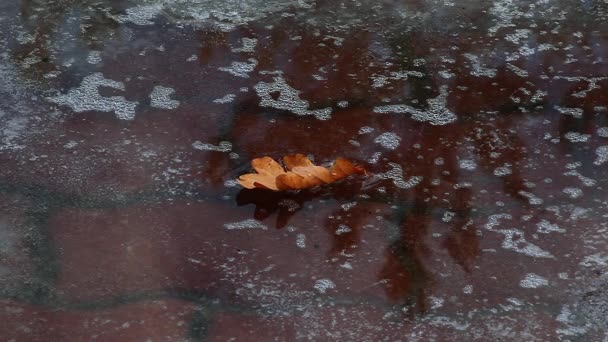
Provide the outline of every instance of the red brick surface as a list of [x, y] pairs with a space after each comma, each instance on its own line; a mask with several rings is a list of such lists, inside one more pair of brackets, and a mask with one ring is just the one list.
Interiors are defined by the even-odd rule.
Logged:
[[0, 196], [0, 291], [14, 295], [27, 284], [32, 282], [37, 278], [36, 271], [37, 260], [30, 248], [35, 242], [38, 237], [35, 234], [35, 228], [32, 223], [28, 218], [28, 211], [33, 209], [34, 202], [20, 195], [2, 194]]
[[[58, 251], [61, 268], [58, 280], [58, 290], [61, 296], [70, 300], [92, 300], [119, 296], [130, 293], [164, 290], [210, 291], [224, 297], [254, 302], [265, 299], [255, 292], [260, 288], [248, 289], [247, 284], [264, 287], [274, 286], [281, 291], [292, 289], [311, 294], [318, 279], [330, 278], [340, 292], [384, 295], [377, 283], [383, 260], [381, 245], [385, 242], [384, 223], [392, 211], [387, 206], [362, 203], [347, 211], [336, 204], [318, 202], [298, 212], [288, 222], [287, 228], [275, 229], [272, 217], [262, 222], [269, 230], [255, 229], [231, 230], [224, 228], [225, 222], [238, 222], [251, 218], [252, 207], [233, 208], [230, 204], [168, 203], [163, 205], [135, 206], [118, 209], [96, 210], [71, 209], [62, 211], [51, 219], [51, 232]], [[353, 231], [335, 235], [339, 225], [346, 225]], [[304, 234], [305, 248], [297, 248], [298, 234]], [[338, 293], [329, 289], [328, 294]]]
[[189, 303], [176, 300], [156, 300], [119, 305], [106, 309], [76, 310], [64, 309], [56, 309], [8, 300], [1, 300], [0, 317], [4, 323], [0, 326], [0, 336], [7, 341], [147, 341], [189, 341], [190, 325], [195, 306]]

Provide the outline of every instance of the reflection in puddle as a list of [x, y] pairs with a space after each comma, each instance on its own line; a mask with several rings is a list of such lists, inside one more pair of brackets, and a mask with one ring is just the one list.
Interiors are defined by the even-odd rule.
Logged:
[[[606, 338], [608, 206], [606, 199], [608, 149], [607, 44], [604, 32], [608, 9], [605, 3], [551, 0], [534, 3], [495, 0], [484, 3], [458, 3], [446, 0], [419, 2], [249, 0], [236, 2], [179, 0], [78, 2], [66, 0], [45, 3], [25, 0], [1, 5], [0, 28], [9, 33], [0, 43], [5, 54], [0, 55], [0, 161], [0, 295], [4, 310], [0, 335], [15, 340], [104, 338], [111, 340], [229, 340], [256, 336], [256, 340], [601, 340]], [[317, 165], [342, 157], [361, 163], [371, 174], [304, 191], [281, 193], [240, 189], [234, 179], [250, 170], [248, 161], [259, 156], [277, 157], [294, 153], [313, 155]]]

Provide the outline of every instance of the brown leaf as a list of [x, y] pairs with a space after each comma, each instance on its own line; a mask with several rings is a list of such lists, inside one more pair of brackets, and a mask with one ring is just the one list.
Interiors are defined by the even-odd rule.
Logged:
[[266, 156], [267, 157], [257, 158], [252, 160], [251, 164], [253, 168], [257, 173], [251, 173], [239, 176], [239, 182], [243, 187], [251, 189], [256, 188], [264, 188], [276, 191], [279, 190], [276, 183], [276, 178], [280, 175], [285, 173], [284, 169], [275, 161], [271, 158]]
[[301, 154], [294, 154], [292, 155], [287, 155], [283, 157], [283, 160], [286, 166], [287, 170], [292, 170], [297, 167], [301, 167], [314, 166], [314, 165], [305, 155]]
[[266, 156], [261, 158], [252, 159], [252, 166], [257, 173], [251, 173], [239, 176], [238, 182], [244, 187], [249, 189], [260, 188], [277, 191], [305, 189], [310, 188], [324, 184], [331, 183], [357, 173], [363, 173], [365, 169], [354, 165], [346, 159], [338, 158], [330, 169], [320, 166], [314, 165], [307, 157], [302, 154], [286, 155], [283, 159], [288, 171], [284, 169], [275, 161], [271, 158]]

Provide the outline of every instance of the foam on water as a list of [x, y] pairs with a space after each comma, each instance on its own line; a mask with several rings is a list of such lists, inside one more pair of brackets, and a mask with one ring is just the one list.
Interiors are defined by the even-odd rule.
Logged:
[[573, 108], [565, 107], [555, 106], [555, 108], [559, 113], [572, 116], [575, 118], [582, 118], [583, 114], [583, 110], [579, 108]]
[[544, 203], [543, 199], [542, 199], [538, 197], [532, 193], [521, 190], [517, 192], [519, 193], [518, 194], [524, 197], [528, 198], [528, 200], [529, 204], [534, 205], [540, 205]]
[[87, 57], [87, 62], [90, 64], [99, 64], [101, 61], [101, 51], [97, 51], [93, 50], [94, 51], [90, 51]]
[[221, 141], [217, 146], [215, 145], [199, 142], [201, 141], [195, 141], [192, 145], [193, 148], [199, 150], [213, 151], [222, 152], [230, 152], [232, 149], [232, 145], [230, 142], [226, 141]]
[[18, 150], [24, 148], [24, 146], [16, 143], [21, 134], [26, 128], [28, 122], [26, 118], [21, 117], [17, 117], [9, 118], [5, 120], [3, 117], [5, 115], [0, 108], [0, 151], [5, 150]]
[[524, 77], [524, 78], [529, 76], [529, 75], [528, 71], [521, 69], [510, 63], [508, 63], [507, 66], [507, 68], [517, 75], [517, 76]]
[[488, 30], [490, 34], [494, 34], [498, 32], [499, 29], [504, 28], [515, 26], [513, 23], [513, 20], [525, 14], [519, 10], [519, 9], [513, 0], [495, 0], [489, 13], [495, 16], [496, 24]]
[[537, 232], [540, 233], [544, 234], [548, 234], [552, 232], [561, 233], [565, 233], [566, 231], [567, 230], [561, 228], [556, 224], [554, 224], [544, 219], [535, 225], [537, 226]]
[[477, 167], [477, 165], [475, 161], [466, 159], [462, 159], [458, 161], [459, 167], [460, 169], [472, 171], [476, 169]]
[[587, 134], [583, 134], [576, 132], [567, 132], [564, 136], [566, 139], [572, 142], [587, 142], [591, 137], [591, 135]]
[[441, 86], [439, 96], [427, 100], [428, 107], [427, 110], [423, 111], [407, 105], [402, 104], [396, 105], [386, 105], [374, 107], [374, 112], [383, 114], [390, 113], [398, 113], [411, 114], [412, 118], [415, 120], [423, 122], [428, 122], [433, 125], [446, 125], [453, 122], [457, 119], [456, 115], [446, 107], [447, 103], [448, 90], [447, 86]]
[[399, 146], [401, 139], [399, 136], [392, 132], [387, 132], [382, 134], [375, 138], [374, 142], [381, 145], [383, 147], [390, 150], [394, 150]]
[[80, 86], [69, 90], [67, 94], [47, 98], [52, 102], [70, 107], [75, 112], [95, 111], [108, 112], [114, 112], [117, 118], [124, 120], [132, 120], [135, 116], [135, 109], [138, 103], [126, 100], [123, 96], [102, 97], [99, 92], [99, 87], [107, 87], [124, 91], [125, 87], [124, 83], [104, 78], [102, 73], [97, 72], [83, 78]]
[[235, 76], [245, 78], [250, 78], [249, 74], [255, 69], [258, 64], [258, 60], [249, 57], [248, 62], [232, 62], [229, 67], [219, 67], [218, 70], [227, 72]]
[[589, 187], [595, 186], [597, 182], [597, 181], [588, 177], [584, 176], [581, 174], [576, 170], [573, 169], [563, 173], [563, 175], [576, 177], [582, 182], [584, 186]]
[[398, 72], [391, 72], [388, 76], [382, 75], [374, 75], [371, 77], [372, 81], [372, 87], [377, 88], [383, 87], [387, 84], [389, 80], [407, 80], [409, 76], [417, 77], [420, 78], [424, 77], [424, 74], [418, 71], [400, 71]]
[[374, 128], [368, 126], [364, 126], [359, 129], [358, 134], [361, 135], [370, 133], [374, 131]]
[[170, 96], [175, 93], [175, 90], [171, 88], [162, 86], [155, 86], [150, 94], [151, 106], [156, 108], [169, 109], [175, 109], [179, 107], [180, 103], [179, 101], [170, 99]]
[[408, 189], [416, 186], [423, 180], [423, 176], [412, 176], [406, 181], [403, 177], [403, 171], [401, 166], [396, 163], [390, 162], [389, 165], [392, 169], [384, 173], [377, 174], [376, 177], [383, 179], [393, 179], [393, 184], [402, 189]]
[[267, 230], [268, 228], [259, 221], [258, 221], [254, 219], [249, 219], [238, 222], [224, 224], [224, 228], [230, 230], [256, 229], [258, 229]]
[[213, 103], [224, 104], [228, 103], [233, 102], [236, 97], [236, 95], [234, 94], [228, 94], [224, 96], [224, 97], [213, 100]]
[[529, 242], [524, 238], [524, 232], [520, 230], [516, 229], [503, 229], [495, 231], [504, 235], [504, 239], [501, 246], [505, 249], [510, 250], [526, 255], [533, 257], [542, 258], [555, 258], [552, 254]]
[[301, 248], [305, 248], [306, 246], [306, 237], [305, 235], [300, 233], [296, 237], [296, 243], [297, 247]]
[[576, 199], [582, 197], [583, 193], [583, 191], [579, 188], [567, 187], [562, 190], [562, 192], [572, 199]]
[[[260, 106], [274, 108], [282, 110], [286, 110], [298, 115], [311, 115], [320, 120], [328, 120], [331, 116], [332, 109], [328, 108], [312, 110], [309, 110], [309, 102], [299, 98], [300, 93], [301, 92], [289, 86], [281, 75], [273, 77], [274, 81], [269, 83], [265, 82], [259, 82], [253, 88], [261, 99]], [[280, 94], [276, 100], [270, 95], [277, 92]]]
[[591, 267], [600, 268], [608, 267], [608, 254], [598, 253], [590, 255], [584, 257], [583, 259], [579, 264], [579, 265], [587, 267]]
[[512, 169], [510, 165], [506, 165], [506, 163], [504, 166], [498, 167], [494, 169], [493, 173], [495, 176], [502, 177], [512, 174]]
[[598, 136], [606, 138], [608, 138], [608, 127], [601, 127], [597, 129], [597, 132]]
[[520, 282], [520, 287], [525, 288], [529, 288], [529, 289], [542, 287], [550, 285], [547, 279], [536, 274], [532, 273], [528, 273]]
[[469, 53], [465, 53], [463, 56], [471, 62], [471, 70], [470, 74], [474, 76], [481, 77], [489, 77], [491, 78], [496, 76], [497, 69], [486, 68], [482, 66], [478, 56], [473, 55]]
[[329, 290], [331, 289], [335, 289], [336, 287], [335, 283], [331, 280], [329, 279], [320, 279], [315, 282], [313, 288], [319, 292], [319, 293], [324, 294]]
[[230, 51], [235, 52], [254, 52], [256, 45], [257, 47], [258, 40], [254, 38], [250, 38], [244, 37], [241, 40], [241, 45], [243, 45], [239, 48], [234, 48]]
[[608, 161], [608, 145], [604, 145], [597, 148], [595, 152], [597, 156], [596, 160], [594, 162], [595, 165], [601, 165]]
[[126, 14], [113, 16], [116, 21], [120, 23], [132, 23], [136, 25], [151, 25], [155, 23], [151, 20], [156, 17], [162, 12], [163, 8], [162, 2], [157, 4], [143, 5], [133, 7], [126, 10]]
[[487, 230], [504, 235], [504, 239], [501, 245], [505, 249], [533, 257], [542, 258], [555, 258], [552, 254], [529, 242], [525, 238], [525, 233], [518, 229], [513, 228], [503, 229], [498, 228], [502, 220], [510, 220], [513, 218], [508, 214], [494, 214], [489, 217], [487, 222], [484, 227]]

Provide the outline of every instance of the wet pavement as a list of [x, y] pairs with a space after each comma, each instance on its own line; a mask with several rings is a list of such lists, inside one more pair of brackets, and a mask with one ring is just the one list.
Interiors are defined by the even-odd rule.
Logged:
[[[363, 1], [213, 1], [209, 0], [91, 1], [5, 1], [0, 1], [0, 231], [0, 340], [13, 341], [604, 341], [608, 340], [608, 6], [604, 1]], [[234, 179], [250, 170], [250, 160], [263, 155], [278, 159], [290, 153], [304, 153], [323, 166], [341, 156], [366, 167], [368, 174], [297, 193], [241, 189]]]

